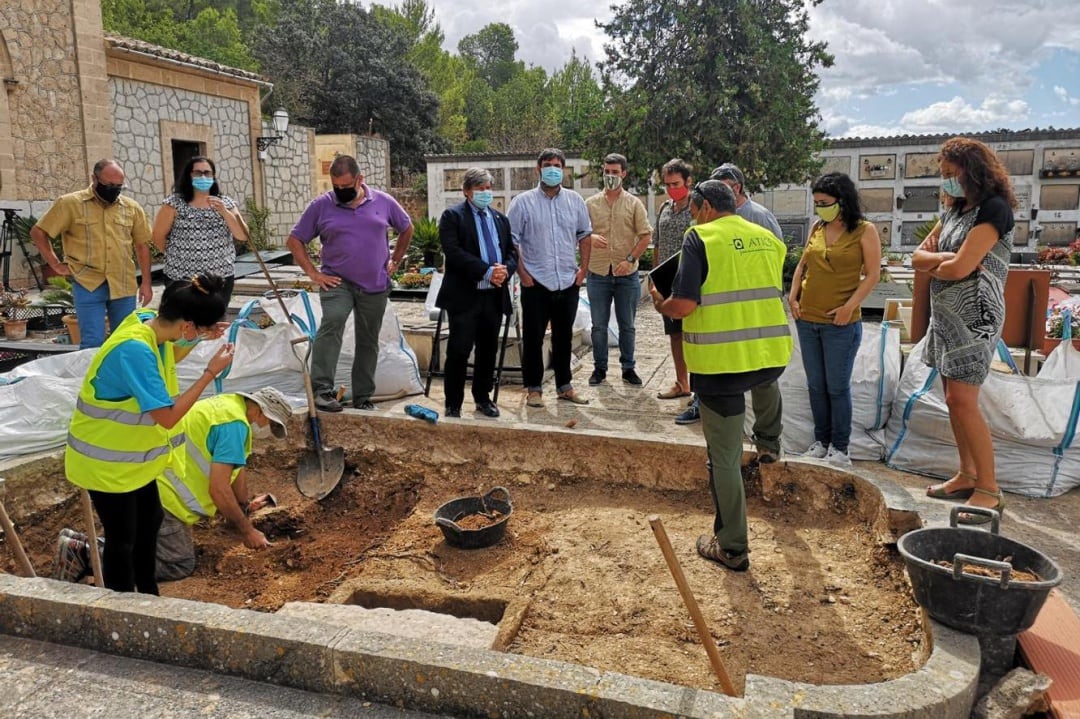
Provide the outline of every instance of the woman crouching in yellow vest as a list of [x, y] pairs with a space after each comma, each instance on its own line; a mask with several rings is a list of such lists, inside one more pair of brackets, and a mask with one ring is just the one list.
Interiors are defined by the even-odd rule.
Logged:
[[233, 347], [228, 342], [219, 349], [198, 379], [181, 394], [174, 366], [202, 339], [220, 337], [223, 329], [218, 326], [227, 308], [222, 277], [200, 274], [187, 282], [170, 285], [163, 295], [158, 312], [144, 308], [131, 314], [115, 329], [96, 354], [83, 382], [69, 429], [65, 454], [65, 471], [68, 481], [88, 491], [104, 530], [109, 550], [103, 558], [103, 582], [111, 590], [159, 594], [154, 572], [157, 535], [163, 513], [155, 480], [169, 465], [173, 447], [183, 444], [184, 436], [173, 430], [209, 384], [231, 362]]

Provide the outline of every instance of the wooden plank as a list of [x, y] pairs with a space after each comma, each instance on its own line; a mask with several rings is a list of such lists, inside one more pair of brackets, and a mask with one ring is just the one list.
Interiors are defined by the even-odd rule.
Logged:
[[1050, 677], [1054, 681], [1047, 693], [1050, 704], [1051, 714], [1055, 719], [1080, 719], [1080, 619], [1057, 590], [1053, 590], [1048, 597], [1033, 626], [1018, 637], [1021, 656], [1032, 670]]

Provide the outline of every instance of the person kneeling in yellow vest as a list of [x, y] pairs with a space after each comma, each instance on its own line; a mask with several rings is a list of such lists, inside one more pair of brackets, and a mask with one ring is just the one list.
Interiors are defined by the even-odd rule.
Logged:
[[781, 396], [776, 382], [791, 358], [793, 343], [782, 298], [782, 269], [787, 247], [771, 231], [735, 215], [736, 200], [730, 188], [718, 180], [709, 180], [693, 187], [690, 208], [695, 224], [685, 234], [679, 268], [668, 299], [652, 286], [650, 291], [656, 310], [669, 317], [683, 320], [684, 353], [693, 389], [698, 395], [709, 460], [711, 489], [716, 512], [712, 535], [699, 536], [696, 548], [701, 557], [741, 572], [749, 568], [749, 551], [744, 488], [741, 473], [742, 442], [746, 392], [750, 390], [755, 417], [754, 438], [760, 463], [774, 462], [779, 457], [782, 409]]
[[[189, 576], [195, 569], [196, 560], [191, 525], [221, 512], [241, 536], [244, 545], [252, 549], [262, 549], [271, 545], [263, 533], [253, 526], [247, 514], [274, 502], [272, 495], [262, 495], [249, 502], [244, 469], [252, 450], [253, 436], [261, 436], [263, 430], [277, 438], [284, 438], [291, 407], [283, 395], [271, 386], [252, 393], [238, 392], [219, 395], [197, 401], [182, 421], [184, 442], [175, 449], [171, 465], [157, 479], [158, 491], [165, 514], [158, 536], [156, 552], [156, 580], [173, 581]], [[79, 581], [91, 572], [85, 536], [65, 528], [61, 533], [53, 578]]]

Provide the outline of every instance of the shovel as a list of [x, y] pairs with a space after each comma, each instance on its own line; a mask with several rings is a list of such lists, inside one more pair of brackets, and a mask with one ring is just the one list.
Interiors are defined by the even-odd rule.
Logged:
[[[321, 425], [314, 402], [314, 395], [308, 366], [312, 347], [307, 336], [290, 341], [290, 349], [301, 365], [308, 405], [308, 413], [314, 448], [306, 451], [300, 458], [296, 483], [298, 489], [304, 496], [320, 500], [330, 494], [340, 481], [344, 472], [344, 449], [340, 447], [326, 448], [323, 444]], [[250, 247], [260, 266], [285, 316], [290, 324], [295, 324], [273, 279], [257, 248], [252, 243]], [[309, 343], [303, 357], [297, 352], [296, 345], [305, 342]]]
[[[289, 342], [293, 353], [301, 363], [308, 406], [308, 414], [314, 447], [308, 450], [302, 455], [298, 464], [297, 487], [304, 496], [320, 500], [327, 496], [338, 484], [344, 473], [344, 450], [341, 446], [328, 448], [323, 445], [321, 423], [315, 404], [314, 395], [308, 365], [311, 349], [309, 337], [300, 337]], [[308, 343], [306, 351], [302, 359], [297, 352], [296, 345], [301, 343]]]

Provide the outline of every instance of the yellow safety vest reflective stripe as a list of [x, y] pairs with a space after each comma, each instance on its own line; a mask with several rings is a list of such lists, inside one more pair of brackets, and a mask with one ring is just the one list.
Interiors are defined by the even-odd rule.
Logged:
[[172, 398], [179, 394], [172, 343], [166, 342], [159, 353], [154, 330], [142, 321], [157, 314], [149, 310], [141, 310], [127, 317], [113, 332], [95, 356], [83, 382], [70, 425], [65, 452], [65, 472], [69, 481], [82, 488], [113, 493], [129, 492], [145, 486], [168, 466], [173, 448], [184, 441], [179, 429], [170, 431], [157, 424], [149, 413], [140, 411], [137, 400], [133, 397], [117, 401], [96, 399], [93, 383], [105, 358], [123, 342], [131, 341], [142, 342], [151, 348], [157, 360], [157, 368]]
[[[246, 414], [246, 404], [242, 396], [235, 394], [224, 394], [197, 401], [181, 422], [185, 439], [183, 451], [176, 452], [173, 464], [158, 477], [158, 489], [163, 508], [185, 524], [193, 524], [203, 518], [214, 516], [218, 510], [210, 495], [210, 475], [212, 464], [212, 455], [207, 445], [212, 428], [235, 421], [242, 421], [248, 429], [244, 456], [250, 456], [252, 445], [252, 433]], [[230, 483], [236, 479], [243, 467], [238, 465], [231, 473]]]
[[793, 343], [782, 301], [782, 269], [786, 248], [771, 232], [736, 215], [731, 215], [691, 228], [703, 242], [708, 265], [708, 271], [698, 307], [683, 320], [684, 353], [688, 369], [695, 374], [723, 374], [747, 372], [786, 365], [791, 357]]

